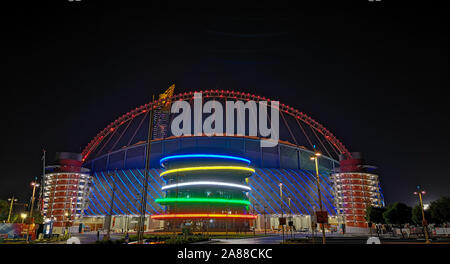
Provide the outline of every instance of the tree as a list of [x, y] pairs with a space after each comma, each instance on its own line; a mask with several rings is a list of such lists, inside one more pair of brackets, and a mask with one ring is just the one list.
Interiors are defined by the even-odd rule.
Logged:
[[[422, 225], [422, 221], [423, 219], [422, 214], [422, 210], [420, 205], [416, 205], [412, 210], [412, 215], [411, 219], [414, 224], [418, 225]], [[425, 215], [425, 219], [429, 222], [431, 218], [431, 214], [429, 210], [424, 210]]]
[[432, 202], [429, 209], [431, 216], [431, 220], [433, 223], [440, 224], [448, 222], [450, 222], [450, 197], [441, 197], [441, 198], [437, 200]]
[[0, 200], [0, 221], [2, 222], [7, 220], [9, 212], [9, 203], [5, 200]]
[[385, 222], [384, 217], [383, 219], [383, 214], [386, 210], [386, 208], [382, 207], [376, 207], [369, 205], [366, 209], [366, 215], [365, 217], [367, 222], [369, 223], [384, 224]]
[[21, 221], [21, 219], [20, 214], [16, 213], [15, 213], [13, 214], [12, 214], [10, 219], [10, 223], [20, 223]]
[[403, 237], [402, 226], [403, 224], [412, 222], [411, 221], [412, 213], [412, 208], [403, 203], [396, 202], [396, 203], [389, 205], [386, 210], [383, 214], [383, 218], [385, 219], [386, 223], [399, 226], [401, 232]]
[[34, 209], [36, 210], [33, 210], [34, 223], [37, 224], [43, 224], [44, 220], [43, 222], [43, 217], [41, 213], [38, 209]]
[[[368, 204], [366, 208], [366, 213], [365, 218], [368, 223], [370, 232], [370, 235], [372, 235], [372, 225], [373, 223], [378, 224], [384, 223], [385, 222], [383, 216], [382, 217], [383, 212], [387, 209], [379, 207], [377, 207], [371, 206], [373, 205]], [[376, 233], [379, 234], [379, 232]]]

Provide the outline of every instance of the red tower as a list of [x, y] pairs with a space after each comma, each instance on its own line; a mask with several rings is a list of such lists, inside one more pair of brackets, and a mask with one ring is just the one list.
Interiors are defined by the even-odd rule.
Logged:
[[45, 171], [43, 200], [42, 213], [46, 222], [51, 224], [53, 229], [52, 233], [64, 233], [64, 230], [72, 225], [74, 221], [82, 217], [83, 212], [86, 207], [89, 200], [91, 177], [89, 174], [89, 170], [81, 167], [81, 154], [62, 152], [57, 154], [55, 165], [46, 166]]
[[344, 223], [349, 227], [359, 227], [363, 228], [368, 227], [365, 217], [365, 213], [367, 206], [371, 205], [372, 206], [380, 207], [384, 205], [384, 200], [382, 194], [378, 175], [376, 173], [376, 167], [367, 165], [365, 165], [360, 153], [354, 152], [352, 154], [352, 158], [340, 157], [340, 167], [337, 172], [332, 174], [331, 178], [333, 182], [333, 187], [335, 194], [335, 202], [338, 215], [342, 216]]

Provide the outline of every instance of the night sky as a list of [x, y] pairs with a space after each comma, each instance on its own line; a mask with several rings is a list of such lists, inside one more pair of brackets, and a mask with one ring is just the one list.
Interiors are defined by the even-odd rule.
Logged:
[[0, 200], [14, 195], [26, 203], [31, 195], [30, 181], [41, 174], [41, 149], [46, 148], [49, 161], [60, 151], [80, 152], [98, 132], [121, 115], [149, 101], [152, 95], [160, 93], [172, 83], [176, 83], [176, 92], [211, 89], [230, 89], [263, 95], [299, 109], [324, 125], [352, 151], [362, 151], [369, 164], [378, 166], [386, 202], [402, 201], [411, 205], [417, 201], [413, 193], [417, 184], [421, 184], [427, 191], [425, 202], [450, 194], [449, 159], [449, 99], [445, 92], [449, 89], [449, 10], [423, 2], [419, 5], [409, 2], [395, 7], [388, 1], [377, 2], [355, 1], [350, 4], [339, 0], [333, 4], [289, 6], [260, 5], [251, 7], [233, 6], [151, 6], [124, 4], [130, 1], [90, 1], [73, 2], [59, 1], [37, 1], [2, 7], [1, 55], [3, 64], [2, 105], [2, 130]]

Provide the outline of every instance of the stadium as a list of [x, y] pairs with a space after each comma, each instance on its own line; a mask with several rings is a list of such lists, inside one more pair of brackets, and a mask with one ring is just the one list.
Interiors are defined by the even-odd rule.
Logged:
[[[261, 147], [261, 135], [251, 136], [247, 133], [232, 135], [207, 135], [175, 136], [171, 134], [170, 125], [174, 117], [170, 110], [172, 102], [183, 101], [193, 104], [194, 91], [174, 95], [174, 84], [156, 100], [126, 113], [100, 131], [84, 149], [81, 155], [82, 168], [89, 171], [92, 178], [87, 191], [89, 200], [78, 220], [88, 230], [104, 229], [107, 224], [115, 231], [136, 230], [143, 200], [141, 195], [145, 188], [145, 230], [178, 230], [189, 228], [195, 231], [205, 230], [216, 231], [280, 230], [280, 217], [287, 217], [287, 228], [298, 230], [309, 230], [315, 226], [317, 220], [315, 214], [322, 206], [328, 217], [327, 229], [338, 231], [344, 224], [348, 227], [363, 228], [367, 226], [363, 216], [367, 204], [380, 206], [384, 203], [380, 183], [373, 167], [364, 165], [358, 153], [352, 153], [325, 127], [307, 115], [292, 107], [279, 103], [280, 120], [278, 144], [274, 147]], [[218, 90], [201, 91], [204, 101], [215, 100], [224, 104], [228, 101], [272, 101], [265, 97], [236, 91]], [[322, 154], [317, 158], [319, 182], [317, 178], [315, 163], [311, 158], [317, 153]], [[318, 197], [317, 181], [320, 186], [321, 202]], [[107, 215], [113, 216], [106, 222]]]

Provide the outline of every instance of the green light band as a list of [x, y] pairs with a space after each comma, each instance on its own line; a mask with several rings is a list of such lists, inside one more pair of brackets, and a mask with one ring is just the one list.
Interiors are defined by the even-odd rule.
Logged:
[[252, 204], [249, 201], [245, 200], [230, 199], [212, 198], [159, 198], [154, 200], [157, 203], [174, 203], [178, 202], [187, 203], [191, 202], [196, 203], [222, 203], [239, 204], [248, 205]]

